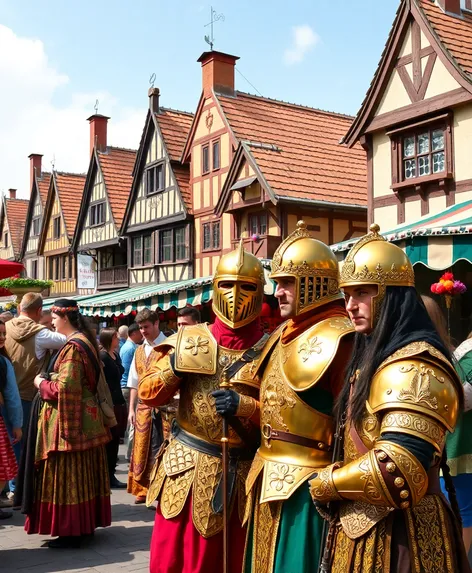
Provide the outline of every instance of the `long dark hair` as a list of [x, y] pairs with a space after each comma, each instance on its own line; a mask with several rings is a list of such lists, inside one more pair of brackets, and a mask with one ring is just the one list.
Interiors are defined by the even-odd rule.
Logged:
[[97, 356], [99, 355], [99, 350], [96, 338], [93, 332], [87, 319], [77, 310], [62, 310], [56, 307], [53, 311], [55, 315], [56, 314], [62, 317], [66, 316], [73, 327], [78, 331], [84, 335], [91, 344], [96, 352]]
[[400, 348], [412, 342], [423, 341], [427, 342], [436, 348], [448, 359], [452, 362], [452, 355], [439, 336], [416, 289], [412, 287], [387, 287], [378, 322], [370, 335], [356, 334], [352, 356], [347, 368], [345, 384], [336, 404], [335, 411], [338, 418], [345, 410], [348, 403], [350, 388], [350, 380], [359, 369], [359, 374], [351, 400], [348, 421], [358, 424], [362, 419], [365, 409], [373, 376], [382, 362]]
[[[0, 369], [0, 394], [5, 389], [7, 382], [7, 375], [6, 364], [4, 364]], [[0, 350], [0, 355], [9, 360], [10, 360], [10, 358], [6, 349], [5, 344]], [[5, 326], [5, 322], [2, 320], [0, 320], [0, 327], [1, 325]]]

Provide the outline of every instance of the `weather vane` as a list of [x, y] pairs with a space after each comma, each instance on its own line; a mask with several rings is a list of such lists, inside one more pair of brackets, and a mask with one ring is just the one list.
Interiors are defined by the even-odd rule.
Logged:
[[156, 79], [156, 74], [154, 73], [152, 73], [149, 79], [149, 83], [151, 88], [154, 88], [154, 84]]
[[55, 169], [55, 154], [54, 154], [52, 159], [51, 161], [52, 171], [56, 170]]
[[210, 35], [205, 35], [204, 39], [206, 43], [210, 45], [210, 49], [213, 50], [214, 41], [213, 26], [215, 22], [220, 21], [225, 21], [225, 17], [223, 13], [217, 14], [216, 9], [215, 11], [211, 5], [211, 18], [209, 23], [204, 26], [206, 27], [210, 26]]
[[99, 101], [97, 98], [94, 106], [95, 114], [98, 114], [99, 105]]

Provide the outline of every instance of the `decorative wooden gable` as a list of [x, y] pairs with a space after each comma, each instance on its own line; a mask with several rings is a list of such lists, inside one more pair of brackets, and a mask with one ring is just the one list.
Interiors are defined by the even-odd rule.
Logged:
[[148, 111], [142, 138], [136, 161], [132, 189], [123, 224], [123, 232], [128, 233], [157, 227], [186, 219], [191, 209], [185, 200], [188, 195], [188, 167], [180, 163], [181, 146], [177, 145], [179, 149], [176, 153], [173, 148], [174, 143], [172, 140], [176, 129], [186, 132], [185, 137], [192, 118], [191, 114], [160, 108], [158, 112]]
[[[399, 123], [413, 120], [419, 116], [433, 113], [447, 106], [453, 106], [472, 100], [472, 83], [470, 73], [472, 66], [472, 16], [455, 17], [445, 13], [436, 3], [429, 0], [401, 0], [393, 25], [379, 64], [366, 96], [356, 117], [342, 141], [352, 147], [361, 136]], [[453, 40], [456, 32], [458, 40]]]
[[69, 250], [71, 241], [74, 234], [78, 218], [79, 210], [82, 200], [85, 179], [84, 175], [57, 172], [53, 172], [50, 183], [38, 248], [39, 254], [50, 254], [61, 253]]

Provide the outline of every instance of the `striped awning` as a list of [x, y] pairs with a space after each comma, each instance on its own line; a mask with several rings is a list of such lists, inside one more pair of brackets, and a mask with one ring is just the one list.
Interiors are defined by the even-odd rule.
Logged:
[[[414, 223], [406, 225], [404, 224], [381, 234], [389, 241], [398, 244], [406, 253], [413, 264], [422, 264], [433, 270], [443, 270], [449, 268], [459, 260], [466, 260], [472, 263], [472, 200], [470, 200], [453, 206], [436, 215], [423, 217]], [[343, 260], [351, 247], [356, 243], [358, 239], [352, 239], [331, 246], [332, 250], [337, 254], [339, 259]]]
[[[117, 316], [146, 308], [165, 311], [173, 307], [179, 309], [189, 305], [196, 306], [210, 301], [212, 297], [212, 276], [164, 284], [148, 284], [120, 290], [92, 295], [75, 297], [83, 314], [89, 316], [99, 316], [106, 317]], [[270, 261], [263, 261], [266, 278], [265, 294], [274, 294], [274, 284], [268, 277]]]

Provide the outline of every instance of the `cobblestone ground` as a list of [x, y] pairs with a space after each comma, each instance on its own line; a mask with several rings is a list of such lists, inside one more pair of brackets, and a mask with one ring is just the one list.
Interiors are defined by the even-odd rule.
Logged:
[[[143, 505], [135, 506], [133, 497], [124, 490], [112, 490], [112, 515], [113, 519], [111, 527], [97, 530], [93, 539], [84, 544], [80, 549], [52, 550], [45, 547], [48, 537], [36, 535], [27, 536], [23, 529], [24, 517], [20, 512], [14, 510], [14, 517], [8, 520], [0, 521], [0, 571], [11, 573], [118, 573], [125, 571], [132, 573], [148, 573], [149, 555], [149, 545], [155, 511], [147, 508]], [[120, 461], [116, 475], [120, 481], [126, 481], [127, 465], [124, 461], [124, 446], [120, 447]]]

